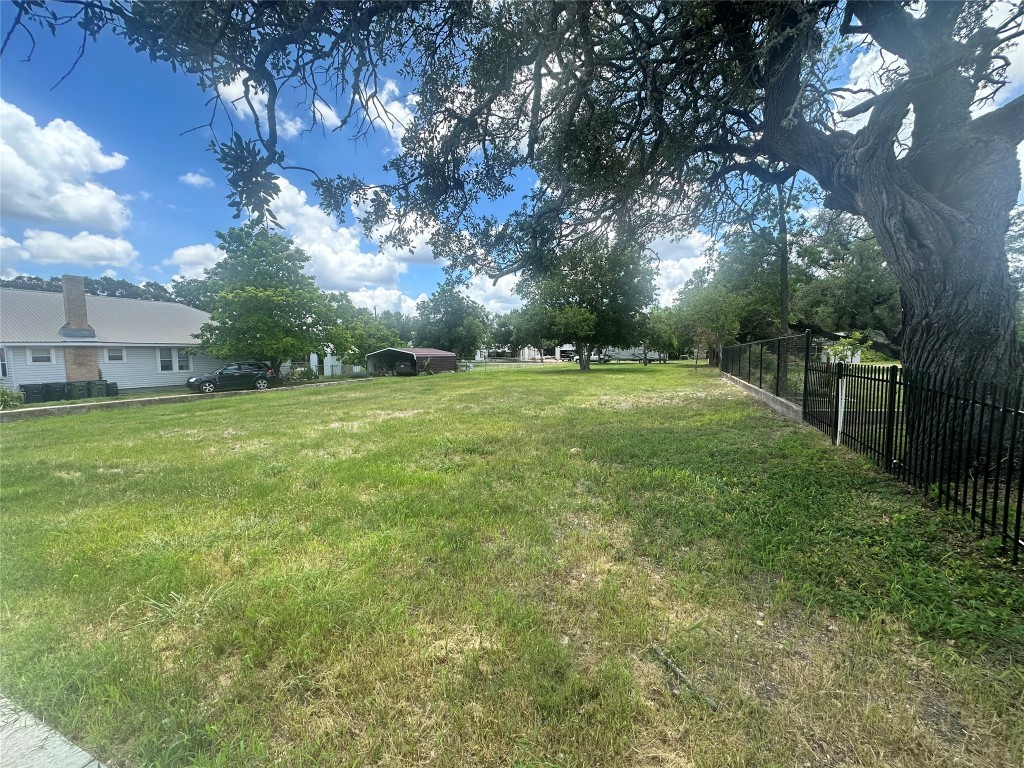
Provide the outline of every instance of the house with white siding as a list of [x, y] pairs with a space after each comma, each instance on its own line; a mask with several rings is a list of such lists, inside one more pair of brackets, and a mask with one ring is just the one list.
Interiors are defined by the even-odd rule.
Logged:
[[104, 379], [118, 384], [119, 391], [144, 388], [183, 386], [190, 376], [215, 370], [225, 362], [194, 351], [200, 327], [210, 319], [208, 313], [181, 304], [123, 298], [86, 295], [83, 277], [66, 275], [62, 279], [63, 293], [0, 288], [0, 386], [14, 390], [23, 384]]

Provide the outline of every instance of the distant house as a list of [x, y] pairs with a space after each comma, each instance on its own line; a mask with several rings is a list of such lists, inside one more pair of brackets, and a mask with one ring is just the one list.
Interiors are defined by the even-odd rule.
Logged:
[[[569, 352], [573, 349], [571, 345], [555, 346], [552, 354], [547, 354], [542, 350], [529, 345], [519, 349], [516, 359], [520, 361], [536, 361], [570, 359], [571, 353], [562, 357], [562, 352]], [[483, 361], [498, 358], [512, 358], [509, 347], [478, 349], [475, 353], [475, 361]]]
[[457, 359], [455, 353], [431, 348], [386, 348], [366, 355], [367, 371], [370, 375], [381, 375], [385, 373], [424, 373], [428, 362], [430, 373], [451, 372], [457, 371]]
[[0, 288], [0, 386], [13, 390], [24, 384], [69, 381], [86, 381], [101, 378], [117, 383], [120, 390], [182, 385], [194, 374], [209, 372], [221, 366], [224, 362], [204, 354], [189, 354], [198, 341], [193, 336], [209, 318], [208, 313], [176, 303], [86, 295], [83, 277], [66, 275], [62, 277], [63, 293]]

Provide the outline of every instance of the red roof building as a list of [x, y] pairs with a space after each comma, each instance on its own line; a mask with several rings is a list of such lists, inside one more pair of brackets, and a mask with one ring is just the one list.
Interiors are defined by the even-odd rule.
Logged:
[[432, 348], [385, 348], [365, 356], [367, 373], [371, 375], [416, 375], [426, 373], [455, 372], [457, 368], [457, 359], [455, 353]]

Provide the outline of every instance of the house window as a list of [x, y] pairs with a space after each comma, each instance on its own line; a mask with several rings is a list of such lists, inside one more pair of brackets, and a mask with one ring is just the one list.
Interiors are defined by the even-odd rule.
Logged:
[[4, 348], [0, 348], [0, 378], [6, 378], [8, 375], [8, 370], [6, 358], [6, 351]]
[[51, 348], [29, 348], [28, 353], [28, 360], [29, 364], [49, 364], [53, 362], [53, 352]]
[[107, 362], [123, 362], [125, 358], [125, 353], [124, 348], [106, 348], [106, 358]]
[[184, 371], [188, 371], [192, 370], [192, 366], [191, 359], [186, 348], [159, 348], [159, 370], [163, 372]]

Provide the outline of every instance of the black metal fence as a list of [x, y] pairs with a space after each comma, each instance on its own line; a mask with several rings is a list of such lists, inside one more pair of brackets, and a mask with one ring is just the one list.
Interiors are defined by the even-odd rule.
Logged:
[[923, 491], [938, 504], [970, 515], [979, 535], [1001, 536], [1001, 552], [1018, 564], [1022, 549], [1022, 510], [1024, 506], [1024, 412], [1022, 408], [1023, 381], [1007, 388], [937, 377], [923, 377], [910, 381], [899, 366], [858, 365], [829, 360], [827, 349], [808, 334], [724, 348], [721, 370], [801, 406], [804, 420], [829, 435], [833, 442], [864, 454], [888, 472]]
[[798, 405], [803, 405], [807, 360], [822, 353], [822, 347], [810, 335], [800, 334], [727, 347], [723, 349], [721, 370]]

